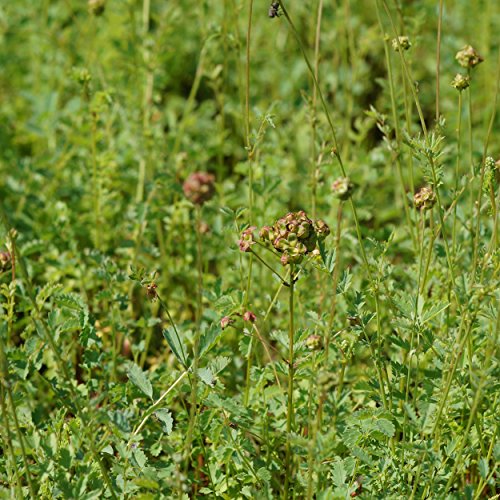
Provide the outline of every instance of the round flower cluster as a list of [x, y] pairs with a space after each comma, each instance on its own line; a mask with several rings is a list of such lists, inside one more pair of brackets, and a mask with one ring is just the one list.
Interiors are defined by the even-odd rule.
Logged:
[[473, 68], [485, 60], [483, 58], [471, 45], [466, 45], [462, 50], [458, 51], [455, 58], [462, 67], [467, 68]]
[[409, 50], [411, 46], [411, 42], [407, 36], [399, 36], [398, 38], [394, 38], [392, 41], [392, 46], [395, 51], [399, 51], [401, 46], [402, 51], [403, 50]]
[[414, 196], [414, 200], [415, 206], [418, 210], [427, 210], [431, 209], [434, 205], [436, 201], [436, 196], [434, 192], [430, 186], [425, 186], [420, 189]]
[[[282, 255], [280, 259], [283, 265], [294, 264], [300, 263], [306, 255], [312, 253], [316, 248], [318, 240], [324, 239], [330, 232], [328, 225], [322, 220], [311, 221], [303, 210], [296, 212], [291, 212], [279, 219], [271, 226], [266, 226], [262, 227], [259, 233], [261, 239], [265, 244], [269, 244]], [[254, 227], [250, 227], [242, 233], [239, 243], [241, 251], [249, 251], [251, 245], [256, 243], [253, 235]]]
[[470, 77], [465, 75], [459, 74], [457, 74], [451, 83], [452, 86], [456, 89], [460, 91], [462, 91], [468, 88], [470, 84]]
[[351, 197], [355, 187], [354, 183], [350, 179], [346, 177], [339, 177], [332, 183], [331, 188], [334, 195], [339, 199], [344, 201]]
[[201, 205], [212, 198], [215, 193], [215, 178], [212, 174], [205, 172], [195, 172], [188, 177], [184, 182], [183, 189], [185, 195], [190, 201], [196, 205]]

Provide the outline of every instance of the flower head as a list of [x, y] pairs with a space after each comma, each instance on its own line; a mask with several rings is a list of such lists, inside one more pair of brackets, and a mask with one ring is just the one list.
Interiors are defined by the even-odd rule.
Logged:
[[11, 256], [10, 252], [6, 251], [2, 251], [1, 253], [0, 251], [0, 270], [6, 270], [11, 262], [12, 257]]
[[157, 284], [153, 282], [153, 283], [148, 284], [146, 287], [146, 294], [148, 298], [152, 301], [154, 301], [158, 298], [157, 289]]
[[407, 36], [397, 36], [399, 37], [393, 39], [392, 42], [392, 46], [395, 51], [399, 51], [401, 47], [401, 49], [406, 51], [407, 49], [408, 51], [411, 46], [411, 42]]
[[309, 336], [306, 340], [306, 345], [309, 350], [314, 351], [319, 350], [321, 349], [323, 344], [321, 336], [314, 334]]
[[354, 185], [349, 178], [345, 177], [340, 177], [334, 181], [331, 186], [332, 191], [336, 197], [342, 200], [347, 200], [351, 195], [354, 189]]
[[455, 58], [462, 67], [469, 68], [473, 68], [485, 60], [481, 57], [477, 51], [470, 45], [466, 45], [463, 49], [457, 52]]
[[427, 210], [431, 209], [434, 205], [436, 201], [436, 196], [433, 190], [430, 186], [424, 186], [414, 195], [414, 199], [415, 207], [419, 210]]
[[205, 172], [195, 172], [188, 177], [184, 182], [183, 189], [185, 196], [193, 203], [197, 205], [201, 205], [212, 198], [215, 193], [215, 178], [212, 174]]
[[243, 315], [243, 320], [247, 322], [254, 323], [256, 320], [256, 316], [253, 312], [249, 311], [246, 311]]
[[228, 316], [224, 316], [220, 321], [220, 325], [223, 330], [233, 323], [235, 321]]
[[454, 78], [451, 84], [454, 88], [460, 91], [462, 91], [468, 88], [470, 84], [470, 77], [466, 75], [463, 75], [458, 73]]

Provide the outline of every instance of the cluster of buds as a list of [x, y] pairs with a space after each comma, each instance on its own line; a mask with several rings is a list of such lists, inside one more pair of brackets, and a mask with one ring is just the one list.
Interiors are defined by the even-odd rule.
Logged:
[[416, 209], [421, 210], [427, 210], [431, 209], [434, 205], [436, 201], [436, 196], [433, 190], [430, 186], [425, 186], [420, 189], [414, 196], [414, 202]]
[[397, 36], [399, 37], [393, 39], [392, 42], [392, 46], [395, 51], [399, 51], [401, 49], [400, 48], [405, 51], [409, 50], [411, 46], [411, 42], [407, 36]]
[[454, 78], [452, 82], [451, 83], [452, 86], [459, 91], [462, 91], [468, 88], [470, 84], [470, 77], [462, 74], [458, 73]]
[[185, 195], [190, 201], [196, 205], [201, 205], [210, 200], [215, 193], [215, 178], [212, 174], [205, 172], [195, 172], [186, 179], [183, 184], [183, 191]]
[[481, 57], [477, 51], [470, 45], [466, 45], [463, 49], [457, 52], [455, 58], [462, 67], [467, 68], [473, 68], [485, 60]]
[[354, 183], [351, 182], [349, 178], [345, 177], [340, 177], [334, 181], [331, 186], [332, 191], [335, 196], [341, 200], [346, 200], [351, 197], [353, 191], [355, 187]]
[[10, 252], [6, 251], [1, 251], [0, 254], [0, 271], [3, 271], [9, 268], [11, 261], [11, 256]]
[[264, 243], [272, 245], [281, 255], [281, 263], [284, 265], [301, 263], [305, 255], [313, 252], [316, 248], [318, 240], [324, 239], [330, 232], [328, 225], [322, 220], [311, 221], [303, 210], [298, 212], [291, 212], [279, 219], [271, 226], [263, 226], [259, 234]]
[[96, 16], [98, 16], [102, 15], [105, 9], [105, 6], [106, 0], [88, 0], [88, 9], [90, 13]]

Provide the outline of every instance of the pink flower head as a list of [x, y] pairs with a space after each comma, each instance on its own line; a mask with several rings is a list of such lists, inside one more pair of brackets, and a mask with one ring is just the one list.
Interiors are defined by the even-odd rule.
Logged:
[[253, 312], [249, 311], [246, 311], [243, 316], [243, 320], [249, 322], [254, 323], [256, 320], [256, 316]]
[[220, 324], [221, 328], [224, 329], [226, 328], [234, 322], [229, 316], [225, 316], [221, 319]]

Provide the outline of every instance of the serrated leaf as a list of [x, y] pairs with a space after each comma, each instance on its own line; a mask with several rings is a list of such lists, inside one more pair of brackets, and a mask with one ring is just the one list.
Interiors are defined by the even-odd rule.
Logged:
[[129, 380], [145, 394], [152, 399], [153, 391], [152, 386], [149, 380], [146, 375], [139, 366], [132, 362], [129, 366], [128, 373], [127, 373]]
[[271, 474], [266, 468], [262, 467], [257, 470], [257, 477], [266, 482], [269, 482], [271, 479]]
[[330, 251], [332, 252], [327, 251], [324, 244], [324, 241], [320, 241], [319, 240], [318, 245], [323, 263], [330, 274], [331, 273], [332, 273], [334, 269], [335, 265], [335, 251]]
[[198, 371], [198, 377], [207, 385], [213, 388], [216, 384], [216, 379], [214, 375], [210, 369], [208, 368], [200, 368]]
[[212, 323], [203, 333], [200, 340], [199, 355], [201, 357], [213, 347], [220, 337], [222, 333], [222, 329], [218, 323]]
[[168, 409], [159, 409], [154, 413], [157, 418], [162, 422], [163, 426], [163, 432], [168, 435], [172, 432], [173, 426], [173, 419], [171, 413]]
[[489, 468], [488, 461], [483, 457], [479, 460], [478, 465], [479, 473], [483, 479], [486, 479], [488, 475], [489, 471]]
[[377, 420], [375, 425], [376, 425], [377, 430], [378, 430], [384, 434], [389, 437], [393, 437], [395, 433], [395, 427], [393, 423], [386, 419], [382, 418], [382, 419]]
[[147, 462], [147, 457], [143, 451], [139, 448], [135, 449], [133, 455], [136, 462], [140, 469], [143, 469]]
[[343, 462], [341, 461], [334, 463], [334, 464], [332, 468], [332, 477], [333, 483], [337, 486], [342, 486], [345, 484], [347, 476], [344, 466]]
[[185, 348], [181, 340], [173, 327], [169, 327], [163, 330], [163, 334], [172, 352], [181, 364], [186, 367], [187, 363], [187, 359], [186, 352]]

